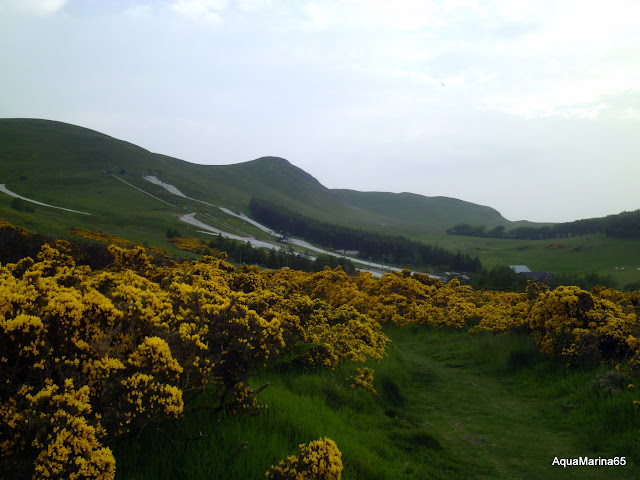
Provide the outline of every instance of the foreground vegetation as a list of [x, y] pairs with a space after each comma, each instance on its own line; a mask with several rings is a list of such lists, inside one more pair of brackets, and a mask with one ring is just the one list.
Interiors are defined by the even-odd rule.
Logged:
[[[162, 434], [150, 430], [117, 446], [118, 477], [123, 479], [218, 478], [239, 479], [260, 478], [269, 465], [296, 451], [299, 443], [326, 436], [335, 440], [342, 453], [343, 479], [499, 479], [582, 478], [591, 479], [632, 478], [640, 462], [637, 435], [640, 419], [632, 402], [636, 395], [625, 387], [613, 393], [601, 384], [610, 371], [606, 366], [572, 369], [544, 358], [528, 334], [494, 335], [439, 330], [427, 326], [389, 327], [383, 329], [393, 342], [385, 359], [367, 363], [375, 372], [375, 395], [365, 389], [350, 387], [359, 365], [343, 364], [334, 370], [270, 369], [254, 379], [255, 385], [272, 382], [258, 397], [269, 406], [257, 417], [191, 415]], [[557, 458], [626, 456], [627, 465], [615, 467], [559, 467], [550, 465]], [[200, 438], [185, 445], [185, 438]]]
[[[637, 464], [640, 395], [636, 387], [640, 365], [640, 291], [625, 292], [599, 287], [589, 291], [567, 285], [550, 291], [533, 283], [523, 293], [477, 290], [454, 281], [444, 284], [423, 274], [390, 273], [375, 281], [369, 273], [351, 277], [339, 269], [308, 273], [288, 269], [267, 271], [245, 265], [238, 269], [225, 261], [222, 254], [180, 264], [158, 253], [152, 257], [141, 245], [127, 250], [113, 245], [96, 256], [67, 242], [53, 240], [40, 246], [29, 233], [5, 223], [0, 228], [10, 232], [4, 251], [14, 254], [38, 246], [38, 251], [0, 265], [0, 373], [0, 475], [15, 478], [87, 478], [174, 477], [212, 478], [224, 467], [225, 476], [284, 478], [417, 478], [424, 472], [442, 478], [518, 478], [568, 475], [572, 470], [549, 469], [555, 457], [625, 457], [625, 474]], [[611, 478], [611, 470], [580, 470], [585, 478]]]

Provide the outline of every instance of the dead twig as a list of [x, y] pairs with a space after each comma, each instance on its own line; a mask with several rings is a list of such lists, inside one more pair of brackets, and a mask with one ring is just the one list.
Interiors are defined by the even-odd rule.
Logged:
[[271, 382], [267, 382], [261, 386], [257, 389], [251, 390], [251, 393], [254, 394], [254, 395], [259, 393], [266, 388], [271, 385]]
[[229, 462], [240, 453], [248, 448], [248, 442], [249, 441], [245, 440], [242, 445], [227, 458], [227, 462]]

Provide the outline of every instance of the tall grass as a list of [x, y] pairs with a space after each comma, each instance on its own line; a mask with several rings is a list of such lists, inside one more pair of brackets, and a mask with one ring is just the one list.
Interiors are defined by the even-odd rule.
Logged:
[[[269, 406], [256, 418], [193, 413], [174, 425], [161, 426], [162, 432], [150, 427], [139, 436], [116, 445], [117, 477], [134, 479], [245, 479], [263, 478], [267, 468], [295, 452], [298, 445], [326, 436], [335, 440], [343, 455], [344, 479], [593, 478], [634, 478], [635, 466], [640, 463], [637, 435], [640, 425], [640, 415], [631, 402], [638, 394], [627, 389], [606, 391], [608, 366], [570, 371], [565, 365], [542, 358], [529, 335], [472, 335], [423, 327], [385, 328], [394, 343], [385, 359], [367, 365], [375, 370], [376, 397], [365, 390], [351, 388], [349, 379], [360, 365], [344, 364], [334, 371], [277, 367], [252, 380], [254, 386], [272, 382], [258, 397]], [[555, 455], [564, 458], [584, 455], [605, 457], [626, 456], [629, 463], [624, 467], [571, 467], [564, 469], [550, 466]]]

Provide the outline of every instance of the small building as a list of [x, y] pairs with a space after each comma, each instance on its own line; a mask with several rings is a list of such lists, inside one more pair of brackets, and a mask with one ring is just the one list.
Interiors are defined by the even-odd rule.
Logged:
[[544, 272], [529, 272], [524, 274], [527, 278], [543, 284], [548, 285], [552, 279], [554, 275], [550, 272], [546, 271]]
[[552, 272], [544, 271], [546, 272], [533, 272], [525, 265], [510, 265], [509, 267], [516, 273], [536, 282], [548, 285], [551, 280], [553, 276]]
[[531, 270], [525, 265], [509, 265], [509, 269], [510, 267], [515, 273], [520, 274], [527, 273], [531, 273]]

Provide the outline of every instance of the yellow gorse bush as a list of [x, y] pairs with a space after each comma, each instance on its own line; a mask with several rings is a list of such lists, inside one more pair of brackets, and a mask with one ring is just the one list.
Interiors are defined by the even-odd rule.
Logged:
[[203, 255], [213, 255], [226, 258], [226, 254], [217, 250], [217, 249], [211, 247], [206, 244], [199, 239], [194, 237], [174, 237], [170, 239], [170, 240], [173, 245], [178, 248], [184, 250], [189, 251]]
[[628, 337], [633, 333], [638, 331], [637, 315], [625, 309], [623, 305], [615, 303], [599, 295], [597, 290], [591, 293], [570, 285], [569, 287], [559, 287], [552, 291], [541, 294], [532, 306], [529, 315], [529, 324], [540, 345], [542, 352], [552, 357], [567, 359], [568, 363], [598, 363], [603, 359], [611, 359], [622, 358], [633, 345], [628, 342]]
[[[69, 232], [70, 234], [94, 241], [107, 244], [115, 245], [121, 247], [127, 248], [142, 247], [140, 244], [111, 234], [107, 234], [103, 232], [84, 229], [73, 228]], [[166, 254], [165, 250], [155, 247], [143, 247], [153, 253]]]
[[300, 444], [298, 455], [294, 456], [289, 456], [286, 460], [282, 460], [277, 466], [272, 466], [270, 470], [266, 472], [266, 478], [276, 480], [340, 480], [343, 467], [341, 454], [335, 442], [326, 437], [324, 438], [310, 442], [308, 446], [305, 444]]
[[374, 370], [370, 368], [357, 368], [357, 375], [351, 379], [351, 388], [363, 388], [368, 391], [372, 394], [376, 396], [378, 395], [373, 384], [374, 380]]
[[[380, 324], [422, 324], [440, 328], [493, 332], [531, 332], [544, 354], [574, 364], [605, 361], [621, 364], [631, 372], [640, 372], [640, 293], [598, 288], [588, 292], [575, 287], [560, 287], [551, 291], [532, 282], [524, 293], [477, 291], [454, 280], [446, 284], [425, 275], [407, 271], [388, 273], [376, 281], [368, 272], [350, 278], [340, 268], [314, 273], [285, 270], [267, 271], [244, 265], [238, 270], [219, 256], [203, 256], [197, 261], [159, 266], [140, 245], [128, 250], [110, 245], [111, 265], [98, 271], [77, 263], [68, 242], [56, 241], [43, 245], [35, 259], [28, 257], [0, 266], [0, 478], [113, 478], [116, 463], [110, 450], [102, 445], [106, 440], [140, 431], [145, 426], [173, 420], [186, 412], [205, 389], [213, 393], [212, 409], [229, 413], [256, 413], [260, 407], [248, 380], [268, 364], [285, 361], [313, 367], [335, 368], [340, 362], [382, 358], [389, 343]], [[315, 441], [267, 473], [268, 478], [340, 478], [341, 464], [339, 450], [330, 439]], [[360, 368], [352, 384], [375, 393], [372, 369]]]
[[85, 265], [77, 265], [65, 242], [44, 245], [36, 259], [25, 258], [13, 264], [0, 265], [0, 467], [0, 476], [51, 478], [114, 478], [115, 464], [112, 452], [102, 445], [106, 439], [133, 433], [148, 425], [179, 417], [206, 387], [218, 396], [211, 408], [229, 413], [254, 412], [259, 407], [253, 391], [248, 385], [250, 377], [279, 356], [286, 355], [302, 343], [311, 346], [295, 359], [302, 364], [336, 366], [339, 361], [381, 358], [388, 342], [378, 323], [354, 307], [335, 307], [325, 300], [308, 296], [302, 288], [285, 291], [280, 283], [255, 267], [235, 268], [220, 258], [206, 256], [197, 261], [158, 267], [140, 246], [129, 250], [109, 246], [113, 261], [109, 269], [93, 271]]

